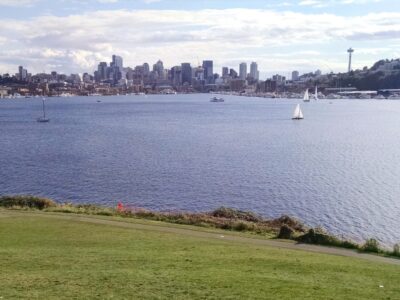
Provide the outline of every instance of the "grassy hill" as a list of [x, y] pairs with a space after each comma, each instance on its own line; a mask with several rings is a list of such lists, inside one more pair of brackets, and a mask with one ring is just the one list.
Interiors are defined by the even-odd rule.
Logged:
[[[398, 265], [383, 264], [352, 258], [277, 248], [228, 240], [221, 235], [219, 239], [196, 235], [190, 236], [177, 233], [148, 230], [79, 221], [72, 216], [60, 218], [35, 213], [23, 214], [0, 210], [0, 299], [400, 299], [400, 269]], [[205, 229], [195, 228], [197, 232]]]

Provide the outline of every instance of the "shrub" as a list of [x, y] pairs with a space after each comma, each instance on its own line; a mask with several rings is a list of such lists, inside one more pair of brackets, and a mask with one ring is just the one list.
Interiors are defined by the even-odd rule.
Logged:
[[109, 211], [100, 211], [95, 213], [96, 215], [105, 216], [113, 216], [113, 213]]
[[396, 256], [400, 257], [400, 244], [395, 244], [393, 248], [393, 250], [392, 254], [395, 256]]
[[277, 238], [282, 239], [292, 239], [294, 234], [294, 230], [290, 227], [288, 225], [284, 224], [285, 225], [282, 225], [279, 232], [277, 236]]
[[234, 230], [239, 231], [245, 231], [249, 229], [247, 228], [249, 228], [247, 224], [243, 222], [239, 222], [237, 223], [233, 226], [233, 228]]
[[4, 196], [0, 197], [0, 206], [5, 207], [23, 207], [39, 209], [40, 210], [51, 207], [55, 207], [57, 204], [52, 200], [46, 198], [36, 197], [28, 195], [23, 195], [25, 196]]
[[215, 217], [231, 219], [238, 219], [251, 222], [258, 222], [262, 221], [262, 218], [251, 212], [249, 212], [233, 209], [231, 208], [221, 207], [211, 212], [210, 215]]
[[379, 242], [375, 239], [368, 239], [362, 247], [361, 250], [366, 252], [370, 252], [377, 253], [381, 252], [380, 245], [379, 247]]
[[338, 247], [342, 247], [352, 249], [358, 249], [359, 247], [358, 245], [352, 242], [339, 239], [336, 237], [327, 233], [322, 229], [321, 228], [318, 228], [314, 229], [310, 229], [307, 233], [300, 236], [295, 239], [299, 242], [305, 243], [321, 245]]
[[283, 225], [286, 225], [295, 230], [302, 231], [304, 231], [304, 227], [305, 227], [303, 223], [296, 219], [286, 215], [283, 215], [279, 218], [275, 220], [279, 222]]

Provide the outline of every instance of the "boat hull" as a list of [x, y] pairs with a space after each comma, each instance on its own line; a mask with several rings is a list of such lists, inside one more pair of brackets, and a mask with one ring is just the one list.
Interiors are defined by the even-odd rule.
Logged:
[[50, 119], [39, 118], [38, 117], [37, 122], [42, 123], [46, 123], [50, 121]]

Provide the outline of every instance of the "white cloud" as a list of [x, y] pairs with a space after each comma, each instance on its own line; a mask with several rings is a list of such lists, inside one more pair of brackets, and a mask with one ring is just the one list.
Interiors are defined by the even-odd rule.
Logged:
[[147, 4], [157, 3], [163, 1], [161, 0], [143, 0], [141, 1]]
[[97, 0], [98, 2], [103, 3], [116, 3], [119, 1], [117, 0]]
[[299, 7], [300, 6], [307, 6], [315, 8], [320, 8], [333, 6], [342, 5], [355, 5], [359, 4], [359, 5], [363, 4], [363, 5], [371, 3], [375, 3], [382, 2], [382, 0], [302, 0], [298, 2]]
[[[175, 10], [126, 10], [100, 11], [62, 17], [50, 16], [43, 16], [28, 20], [4, 20], [0, 32], [2, 47], [0, 51], [0, 65], [23, 64], [33, 71], [48, 70], [57, 67], [58, 71], [73, 72], [93, 71], [100, 60], [109, 60], [112, 54], [123, 55], [125, 63], [132, 66], [146, 62], [152, 63], [161, 58], [168, 67], [184, 61], [195, 63], [199, 60], [210, 58], [215, 60], [218, 67], [224, 63], [236, 67], [240, 61], [258, 60], [261, 69], [274, 71], [306, 68], [314, 70], [326, 63], [336, 70], [346, 69], [346, 49], [350, 46], [362, 45], [363, 49], [378, 48], [374, 43], [385, 43], [385, 48], [392, 49], [391, 44], [400, 41], [400, 13], [383, 13], [354, 17], [347, 17], [330, 14], [309, 14], [252, 9], [226, 9], [193, 11]], [[362, 60], [370, 59], [372, 63], [375, 59], [373, 51], [367, 54], [364, 50]], [[286, 57], [279, 57], [273, 53], [289, 53]]]
[[27, 6], [31, 6], [39, 1], [40, 0], [0, 0], [0, 6], [20, 7]]

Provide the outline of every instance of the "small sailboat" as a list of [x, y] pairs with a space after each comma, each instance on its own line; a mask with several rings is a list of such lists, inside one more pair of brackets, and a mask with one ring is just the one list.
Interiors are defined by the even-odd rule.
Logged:
[[318, 95], [318, 86], [315, 86], [315, 91], [314, 100], [319, 100]]
[[210, 99], [210, 102], [224, 102], [224, 99], [222, 98], [214, 97]]
[[42, 123], [46, 123], [50, 121], [50, 119], [46, 118], [45, 107], [45, 100], [43, 97], [42, 102], [43, 116], [38, 118], [37, 121], [38, 122]]
[[310, 99], [308, 90], [307, 88], [304, 94], [303, 101], [306, 102], [310, 102]]
[[304, 119], [304, 117], [300, 107], [300, 104], [297, 104], [297, 105], [294, 112], [292, 119], [295, 120], [299, 120]]

